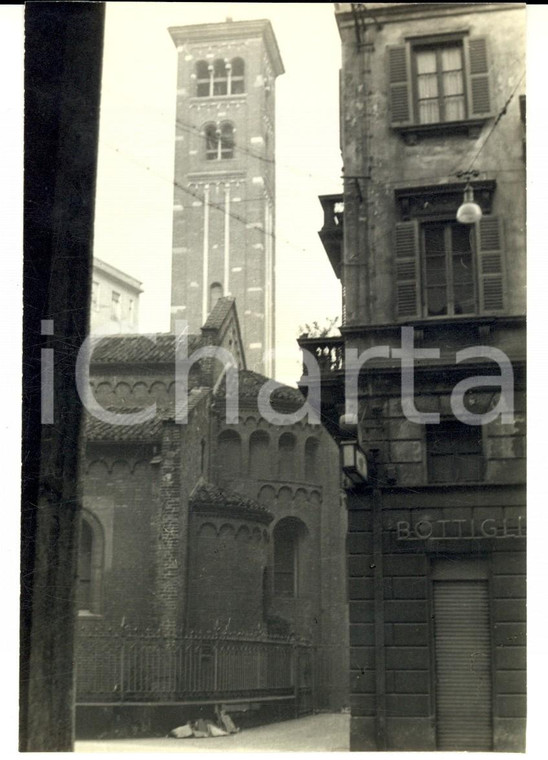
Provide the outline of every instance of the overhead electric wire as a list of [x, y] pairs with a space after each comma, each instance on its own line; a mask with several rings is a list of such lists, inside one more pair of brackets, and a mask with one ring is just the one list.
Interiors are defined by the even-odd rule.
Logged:
[[[525, 72], [524, 70], [521, 76], [496, 118], [485, 138], [471, 162], [465, 173], [470, 173], [477, 159], [499, 123], [501, 119], [506, 113], [509, 105], [515, 95], [525, 76]], [[455, 167], [452, 173], [455, 173], [458, 167]]]
[[[269, 158], [241, 145], [235, 140], [233, 146], [235, 151], [239, 152], [258, 160], [278, 168], [284, 168], [301, 175], [314, 179], [324, 179], [320, 175], [314, 174], [307, 171], [283, 162], [275, 158]], [[190, 134], [194, 134], [203, 139], [205, 136], [201, 128], [177, 118], [176, 119], [176, 125]]]
[[[223, 200], [219, 203], [210, 200], [206, 201], [204, 197], [186, 187], [174, 179], [172, 182], [173, 186], [204, 204], [225, 214], [247, 227], [253, 223], [231, 210], [227, 210]], [[469, 173], [502, 118], [507, 112], [508, 107], [515, 95], [525, 76], [525, 71], [520, 78], [500, 111], [481, 145], [469, 165], [468, 171]], [[458, 164], [451, 172], [438, 175], [430, 175], [418, 177], [408, 177], [404, 180], [400, 178], [381, 183], [384, 187], [406, 184], [421, 181], [432, 181], [457, 175]], [[283, 166], [275, 160], [258, 154], [240, 145], [235, 140], [233, 146], [234, 150], [274, 166]], [[203, 138], [203, 133], [201, 129], [189, 123], [177, 118], [176, 125], [189, 133]], [[281, 238], [273, 231], [269, 232], [263, 229], [262, 233], [269, 236], [275, 241], [280, 241], [300, 252], [306, 252], [306, 249], [296, 245], [287, 239]], [[497, 166], [495, 170], [484, 166], [482, 172], [493, 172], [495, 176], [501, 173], [520, 173], [522, 169], [505, 169]], [[373, 238], [371, 244], [377, 244], [393, 233], [391, 228], [384, 233]], [[147, 171], [152, 172], [152, 168], [133, 156], [133, 162], [144, 166]], [[241, 204], [265, 200], [266, 198], [246, 199], [237, 202]], [[359, 179], [358, 177], [347, 177], [343, 175], [342, 180]], [[168, 178], [162, 177], [158, 172], [154, 172], [159, 177], [169, 182]], [[286, 165], [290, 170], [299, 172], [296, 168]], [[115, 152], [120, 152], [119, 148], [114, 148]], [[130, 158], [128, 152], [124, 151], [125, 155]], [[305, 174], [309, 177], [314, 177], [309, 173]], [[372, 170], [376, 170], [373, 165]]]
[[[216, 203], [210, 200], [206, 201], [204, 197], [184, 186], [176, 180], [172, 180], [171, 183], [174, 187], [191, 196], [205, 205], [218, 210], [249, 228], [249, 226], [258, 222], [252, 222], [245, 218], [225, 208], [224, 203]], [[306, 252], [306, 249], [298, 246], [286, 239], [280, 237], [273, 231], [267, 231], [262, 229], [263, 234], [272, 238], [274, 242], [280, 241], [288, 245], [300, 253]], [[134, 163], [144, 167], [146, 171], [150, 172], [166, 182], [171, 182], [168, 178], [164, 177], [159, 173], [153, 171], [150, 167], [134, 156], [131, 156], [128, 152], [124, 150], [123, 155]], [[120, 149], [111, 145], [115, 152], [120, 153]]]
[[[301, 171], [296, 167], [283, 163], [276, 159], [270, 159], [242, 146], [235, 140], [233, 146], [235, 151], [239, 152], [267, 163], [280, 167], [284, 167], [296, 173], [302, 174], [310, 178], [320, 179], [320, 176], [305, 171]], [[195, 134], [201, 138], [205, 137], [201, 129], [179, 119], [175, 123], [188, 133]], [[449, 175], [445, 174], [406, 178], [405, 182], [423, 181], [446, 178]], [[484, 168], [483, 171], [510, 172], [519, 172], [519, 169], [502, 169], [496, 166], [496, 169], [488, 168]], [[397, 185], [405, 181], [399, 178], [386, 183], [384, 185]]]

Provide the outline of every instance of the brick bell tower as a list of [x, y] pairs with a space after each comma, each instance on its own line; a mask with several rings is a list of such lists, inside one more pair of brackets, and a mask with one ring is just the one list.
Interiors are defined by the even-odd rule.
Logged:
[[191, 333], [199, 330], [220, 296], [231, 296], [236, 299], [248, 368], [269, 376], [274, 373], [275, 171], [275, 79], [285, 71], [270, 22], [263, 20], [233, 22], [228, 19], [223, 23], [174, 27], [169, 30], [178, 52], [178, 66], [173, 223], [171, 322], [173, 330], [175, 320], [187, 320]]

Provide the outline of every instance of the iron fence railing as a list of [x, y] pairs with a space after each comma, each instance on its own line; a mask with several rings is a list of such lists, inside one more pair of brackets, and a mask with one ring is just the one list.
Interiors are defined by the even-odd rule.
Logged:
[[[203, 700], [282, 695], [292, 695], [311, 690], [311, 679], [303, 674], [303, 662], [311, 663], [312, 651], [309, 645], [291, 640], [188, 636], [167, 639], [159, 635], [118, 634], [109, 633], [78, 636], [76, 659], [76, 680], [77, 702], [130, 702]], [[308, 664], [306, 672], [311, 672]]]

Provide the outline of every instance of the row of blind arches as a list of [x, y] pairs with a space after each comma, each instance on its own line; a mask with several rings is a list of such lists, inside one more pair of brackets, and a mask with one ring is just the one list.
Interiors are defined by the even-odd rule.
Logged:
[[216, 59], [213, 63], [202, 60], [197, 61], [195, 69], [196, 81], [196, 97], [208, 97], [241, 94], [245, 93], [245, 64], [242, 58], [236, 57], [231, 60], [221, 59]]
[[303, 458], [295, 434], [286, 431], [279, 437], [276, 445], [272, 442], [268, 433], [264, 431], [254, 431], [249, 438], [247, 462], [247, 469], [244, 464], [242, 438], [236, 430], [225, 430], [218, 437], [218, 464], [220, 477], [233, 478], [247, 475], [252, 478], [262, 480], [281, 479], [290, 480], [303, 480], [307, 482], [315, 482], [319, 476], [319, 441], [311, 436], [305, 441]]
[[[308, 536], [308, 529], [300, 519], [293, 517], [287, 517], [280, 520], [276, 525], [273, 532], [274, 545], [273, 556], [273, 593], [279, 596], [294, 597], [300, 593], [305, 569], [302, 560], [303, 548]], [[81, 517], [78, 560], [78, 609], [83, 612], [100, 615], [102, 603], [102, 580], [104, 557], [104, 537], [102, 528], [96, 517], [85, 510]], [[260, 532], [256, 527], [252, 532], [244, 525], [234, 537], [248, 540], [264, 538], [266, 543], [269, 539], [267, 531]], [[204, 535], [227, 536], [227, 527], [230, 533], [235, 534], [232, 526], [222, 526], [218, 531], [213, 524], [208, 523], [201, 527], [200, 533]]]

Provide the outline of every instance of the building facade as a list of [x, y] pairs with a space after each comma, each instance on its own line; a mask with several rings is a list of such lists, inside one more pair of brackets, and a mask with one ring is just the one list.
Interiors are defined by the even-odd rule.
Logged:
[[139, 310], [139, 298], [142, 291], [142, 283], [124, 272], [97, 258], [93, 259], [92, 287], [90, 313], [90, 332], [106, 334], [133, 333], [138, 332]]
[[186, 320], [193, 331], [200, 330], [218, 297], [231, 296], [236, 298], [248, 366], [271, 377], [275, 371], [273, 361], [275, 309], [274, 297], [275, 245], [275, 80], [284, 70], [275, 38], [269, 21], [230, 21], [223, 23], [170, 28], [170, 32], [178, 52], [177, 105], [176, 117], [171, 310], [173, 330], [175, 320]]
[[[336, 444], [322, 426], [303, 420], [283, 425], [283, 416], [299, 410], [305, 400], [298, 390], [277, 384], [271, 395], [274, 417], [268, 422], [260, 412], [256, 398], [268, 379], [246, 368], [234, 299], [220, 298], [199, 334], [188, 337], [188, 356], [208, 347], [229, 350], [238, 365], [239, 419], [226, 423], [226, 382], [222, 362], [202, 355], [189, 367], [187, 421], [180, 417], [183, 401], [175, 398], [175, 335], [106, 337], [96, 346], [91, 361], [91, 385], [97, 405], [87, 420], [82, 527], [79, 560], [79, 603], [77, 675], [78, 734], [110, 732], [117, 726], [146, 733], [169, 730], [183, 713], [192, 718], [223, 702], [238, 710], [270, 710], [270, 715], [289, 717], [319, 709], [339, 710], [347, 703], [346, 668], [347, 606], [344, 589], [344, 546], [347, 516], [340, 496]], [[149, 419], [141, 421], [128, 417], [155, 405]], [[105, 418], [104, 410], [119, 416]]]
[[[327, 425], [349, 455], [363, 450], [366, 462], [343, 461], [349, 524], [347, 549], [350, 633], [351, 745], [352, 750], [418, 750], [523, 751], [525, 730], [525, 671], [524, 324], [525, 302], [524, 5], [511, 3], [338, 3], [335, 11], [342, 42], [341, 118], [344, 194], [321, 198], [326, 220], [320, 235], [343, 289], [342, 339], [301, 339], [301, 345], [316, 356], [322, 368], [322, 403]], [[473, 204], [474, 221], [460, 222], [464, 201]]]

